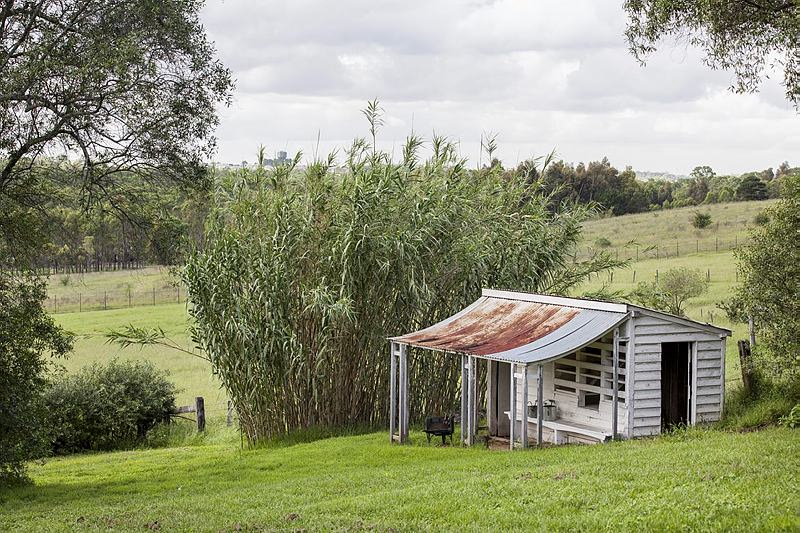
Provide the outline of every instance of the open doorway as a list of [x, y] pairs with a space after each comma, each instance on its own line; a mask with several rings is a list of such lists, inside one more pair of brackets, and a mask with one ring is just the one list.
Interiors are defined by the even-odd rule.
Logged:
[[691, 369], [691, 343], [686, 342], [661, 343], [661, 420], [662, 430], [679, 425], [688, 425], [690, 421], [690, 399]]
[[494, 385], [493, 390], [495, 395], [493, 399], [494, 418], [496, 421], [496, 432], [495, 436], [502, 437], [508, 437], [510, 434], [510, 422], [508, 417], [505, 413], [510, 411], [510, 389], [511, 363], [493, 362], [491, 366], [493, 375], [491, 377]]

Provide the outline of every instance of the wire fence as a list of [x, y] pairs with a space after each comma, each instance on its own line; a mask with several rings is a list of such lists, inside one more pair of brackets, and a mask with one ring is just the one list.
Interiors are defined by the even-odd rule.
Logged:
[[138, 291], [128, 290], [103, 290], [79, 292], [70, 294], [52, 295], [46, 299], [46, 308], [52, 313], [61, 313], [106, 310], [145, 306], [152, 306], [161, 304], [186, 302], [186, 290], [179, 286], [171, 288], [153, 288], [149, 290]]
[[574, 255], [575, 260], [585, 259], [599, 252], [608, 252], [618, 260], [624, 260], [633, 262], [645, 260], [671, 258], [701, 253], [730, 251], [736, 249], [746, 241], [735, 235], [733, 239], [724, 239], [716, 238], [712, 239], [676, 240], [672, 241], [666, 240], [655, 243], [638, 243], [620, 247], [602, 246], [596, 244], [580, 247]]
[[[186, 294], [184, 287], [178, 286], [167, 288], [154, 288], [147, 290], [107, 290], [83, 291], [74, 293], [49, 296], [46, 302], [47, 309], [52, 313], [65, 313], [117, 309], [185, 302]], [[680, 240], [650, 244], [634, 244], [622, 247], [607, 247], [593, 246], [581, 247], [574, 255], [574, 261], [587, 258], [600, 251], [608, 252], [618, 260], [634, 262], [653, 259], [658, 260], [708, 252], [721, 252], [737, 249], [744, 242], [736, 236], [732, 239]], [[630, 276], [633, 283], [637, 282], [637, 271], [630, 272], [615, 272], [600, 274], [604, 276], [610, 276], [609, 282], [614, 282], [614, 276]], [[714, 273], [708, 270], [707, 275], [708, 282], [714, 280]]]

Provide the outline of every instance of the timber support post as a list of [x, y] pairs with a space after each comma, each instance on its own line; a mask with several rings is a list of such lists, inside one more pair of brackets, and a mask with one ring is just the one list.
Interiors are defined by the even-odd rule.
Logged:
[[196, 413], [197, 419], [197, 427], [199, 432], [204, 432], [206, 424], [205, 410], [204, 405], [204, 397], [196, 397], [195, 406]]
[[619, 395], [619, 356], [620, 338], [619, 329], [618, 327], [613, 330], [613, 353], [612, 357], [613, 371], [612, 394], [612, 439], [616, 440], [618, 437], [618, 417]]
[[543, 400], [543, 366], [540, 362], [537, 366], [537, 447], [541, 448], [543, 444]]
[[521, 430], [521, 440], [522, 448], [529, 448], [527, 411], [528, 399], [528, 369], [527, 365], [523, 365], [522, 384], [522, 408], [523, 412]]

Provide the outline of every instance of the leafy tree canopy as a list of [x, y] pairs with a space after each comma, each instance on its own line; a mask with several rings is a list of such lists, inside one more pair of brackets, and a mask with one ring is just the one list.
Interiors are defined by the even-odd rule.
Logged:
[[737, 92], [755, 93], [772, 66], [783, 68], [783, 82], [788, 100], [800, 107], [800, 4], [795, 0], [703, 0], [686, 2], [673, 0], [625, 0], [624, 6], [629, 18], [626, 34], [631, 53], [643, 63], [663, 39], [670, 38], [682, 40], [703, 50], [706, 64], [711, 68], [732, 71], [736, 77], [732, 88]]
[[749, 243], [736, 252], [741, 281], [732, 300], [724, 305], [731, 318], [745, 321], [749, 315], [755, 320], [760, 339], [756, 352], [759, 362], [774, 375], [800, 375], [800, 275], [800, 174], [788, 178], [784, 185], [784, 198], [775, 205], [765, 210], [766, 218], [762, 226], [754, 228]]
[[[214, 146], [213, 129], [218, 121], [214, 105], [228, 100], [232, 85], [230, 72], [217, 60], [199, 20], [200, 0], [40, 0], [23, 2], [7, 1], [0, 5], [0, 137], [0, 208], [11, 216], [0, 218], [0, 238], [10, 241], [28, 233], [24, 224], [27, 211], [53, 197], [64, 183], [79, 186], [87, 203], [108, 197], [126, 173], [174, 183], [195, 184], [204, 182], [204, 161]], [[60, 164], [36, 165], [43, 158], [61, 157]]]

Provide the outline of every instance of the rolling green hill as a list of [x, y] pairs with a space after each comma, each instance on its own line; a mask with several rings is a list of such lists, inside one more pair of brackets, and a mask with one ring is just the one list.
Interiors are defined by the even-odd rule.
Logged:
[[[162, 327], [169, 336], [187, 348], [185, 303], [160, 303], [106, 311], [70, 312], [55, 315], [59, 322], [79, 335], [74, 355], [64, 363], [68, 371], [113, 356], [150, 359], [169, 372], [182, 391], [177, 403], [189, 404], [195, 396], [204, 395], [209, 413], [209, 432], [197, 437], [188, 422], [173, 429], [169, 448], [64, 457], [30, 466], [35, 486], [0, 490], [0, 530], [53, 531], [90, 529], [191, 531], [336, 530], [622, 530], [783, 530], [800, 530], [800, 492], [795, 474], [800, 468], [800, 432], [775, 428], [746, 433], [693, 429], [656, 438], [594, 446], [565, 446], [508, 453], [476, 447], [470, 448], [427, 446], [421, 433], [413, 431], [411, 446], [390, 446], [386, 431], [303, 442], [315, 436], [300, 434], [257, 450], [241, 450], [238, 433], [223, 424], [225, 397], [206, 362], [157, 346], [122, 351], [105, 343], [104, 332], [128, 324]], [[633, 239], [640, 243], [640, 257], [626, 268], [595, 277], [576, 289], [576, 293], [602, 288], [627, 291], [671, 267], [688, 266], [710, 274], [710, 292], [690, 302], [689, 317], [735, 329], [728, 350], [745, 334], [743, 325], [729, 324], [715, 304], [726, 297], [737, 278], [732, 251], [692, 251], [649, 259], [646, 245], [677, 240], [680, 245], [698, 237], [689, 222], [693, 208], [589, 221], [585, 243], [607, 237], [615, 246]], [[68, 300], [73, 291], [152, 291], [153, 287], [172, 287], [166, 269], [152, 268], [130, 273], [98, 273], [67, 281], [51, 280], [51, 295]], [[766, 205], [763, 201], [709, 207], [717, 226], [700, 235], [743, 242], [753, 218]], [[739, 377], [736, 356], [728, 356], [728, 388], [735, 387]]]

